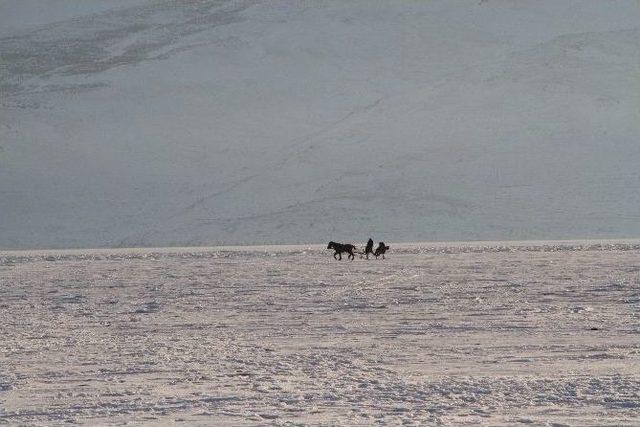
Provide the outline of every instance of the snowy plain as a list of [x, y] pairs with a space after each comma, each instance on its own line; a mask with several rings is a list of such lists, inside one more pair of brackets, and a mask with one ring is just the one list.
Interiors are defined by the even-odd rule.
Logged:
[[128, 1], [82, 0], [0, 0], [0, 249], [258, 244], [319, 242], [334, 234], [351, 238], [373, 234], [385, 241], [611, 238], [640, 237], [639, 146], [640, 65], [640, 5], [634, 0], [374, 1], [370, 0], [328, 1], [170, 0]]
[[138, 422], [152, 425], [179, 422], [194, 425], [290, 425], [455, 424], [526, 425], [639, 425], [640, 418], [640, 241], [523, 242], [394, 245], [386, 260], [335, 261], [322, 246], [289, 246], [0, 252], [0, 424], [57, 425], [71, 422], [94, 425]]

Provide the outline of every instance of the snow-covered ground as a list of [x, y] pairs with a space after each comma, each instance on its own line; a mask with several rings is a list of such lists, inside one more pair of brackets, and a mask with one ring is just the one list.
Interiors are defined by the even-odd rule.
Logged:
[[0, 253], [0, 423], [49, 425], [70, 422], [97, 424], [129, 422], [162, 423], [176, 421], [212, 425], [318, 423], [343, 425], [457, 423], [588, 425], [639, 425], [640, 418], [640, 241], [612, 242], [545, 242], [393, 245], [387, 260], [337, 261], [321, 246], [24, 252]]
[[250, 0], [0, 0], [0, 249], [324, 242], [328, 235], [355, 237], [375, 234], [384, 241], [640, 237], [639, 165], [640, 161], [640, 79], [640, 4], [635, 0], [468, 0], [393, 0], [254, 1]]

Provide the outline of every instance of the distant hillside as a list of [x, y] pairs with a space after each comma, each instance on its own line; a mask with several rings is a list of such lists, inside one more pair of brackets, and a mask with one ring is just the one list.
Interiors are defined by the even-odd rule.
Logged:
[[111, 2], [88, 0], [75, 13], [67, 0], [48, 1], [49, 18], [41, 3], [0, 0], [0, 22], [14, 22], [0, 33], [0, 248], [79, 247], [321, 242], [329, 239], [363, 241], [371, 235], [386, 241], [640, 237], [640, 5], [635, 1], [376, 1], [161, 1]]

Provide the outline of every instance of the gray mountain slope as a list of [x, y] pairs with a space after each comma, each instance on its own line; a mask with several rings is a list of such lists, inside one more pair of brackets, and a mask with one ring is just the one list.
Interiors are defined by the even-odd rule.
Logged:
[[[25, 29], [0, 38], [0, 204], [0, 248], [219, 244], [224, 243], [286, 243], [334, 240], [361, 240], [371, 235], [386, 241], [611, 237], [639, 236], [640, 84], [637, 70], [640, 63], [640, 9], [636, 2], [617, 2], [615, 8], [598, 2], [406, 2], [276, 2], [222, 1], [119, 3], [110, 10], [96, 0], [96, 11]], [[13, 2], [5, 2], [5, 11], [16, 11]]]

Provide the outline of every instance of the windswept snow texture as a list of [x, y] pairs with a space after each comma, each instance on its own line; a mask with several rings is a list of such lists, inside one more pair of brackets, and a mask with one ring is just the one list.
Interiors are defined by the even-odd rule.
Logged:
[[275, 247], [54, 252], [0, 253], [0, 423], [42, 425], [73, 422], [96, 425], [136, 422], [164, 424], [182, 420], [190, 425], [290, 424], [365, 425], [485, 424], [490, 425], [639, 425], [640, 417], [640, 241], [463, 245], [393, 245], [387, 260], [335, 261], [323, 247]]
[[567, 0], [385, 1], [114, 0], [0, 0], [0, 248], [114, 247], [321, 242], [330, 238], [361, 239], [372, 233], [386, 241], [634, 237], [640, 235], [640, 73], [640, 4], [636, 1]]

